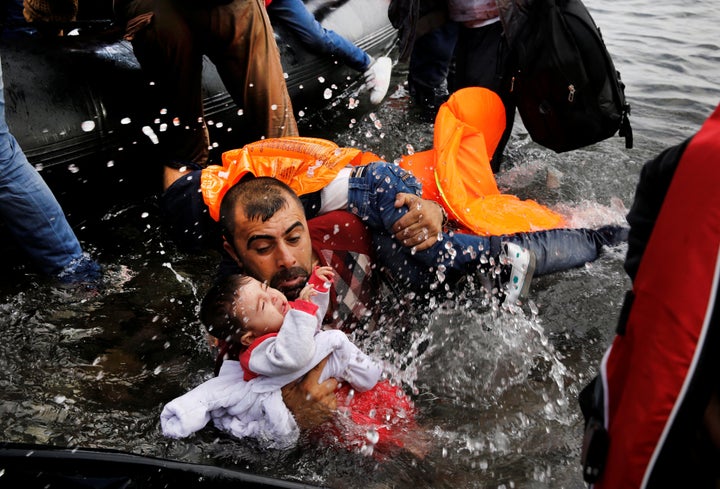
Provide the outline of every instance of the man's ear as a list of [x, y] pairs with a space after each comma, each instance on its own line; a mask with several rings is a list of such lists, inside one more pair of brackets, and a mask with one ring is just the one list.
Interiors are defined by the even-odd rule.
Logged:
[[227, 238], [223, 237], [223, 247], [226, 252], [230, 255], [230, 257], [242, 267], [242, 263], [239, 258], [239, 257], [236, 252], [234, 246], [229, 242], [228, 242]]

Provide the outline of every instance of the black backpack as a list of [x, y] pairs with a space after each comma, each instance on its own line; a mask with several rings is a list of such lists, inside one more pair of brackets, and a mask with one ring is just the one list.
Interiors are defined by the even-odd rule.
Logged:
[[498, 0], [507, 39], [515, 68], [510, 80], [510, 88], [524, 125], [535, 142], [559, 153], [576, 149], [604, 140], [618, 133], [625, 138], [626, 148], [632, 148], [632, 131], [629, 120], [630, 106], [625, 100], [624, 86], [608, 52], [599, 30], [583, 3], [579, 0]]

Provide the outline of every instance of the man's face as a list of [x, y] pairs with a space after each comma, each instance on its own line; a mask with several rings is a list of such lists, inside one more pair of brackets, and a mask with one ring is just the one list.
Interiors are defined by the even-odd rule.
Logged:
[[308, 279], [312, 265], [312, 250], [309, 232], [303, 209], [293, 200], [288, 200], [287, 205], [278, 210], [274, 216], [264, 222], [259, 219], [250, 221], [241, 209], [237, 208], [235, 212], [235, 228], [232, 244], [225, 242], [224, 246], [226, 250], [243, 268], [247, 274], [280, 290], [291, 300], [295, 300]]

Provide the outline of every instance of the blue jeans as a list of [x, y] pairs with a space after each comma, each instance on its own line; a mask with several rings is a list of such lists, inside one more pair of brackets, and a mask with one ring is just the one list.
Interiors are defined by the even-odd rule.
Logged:
[[272, 21], [283, 23], [299, 40], [309, 52], [335, 56], [352, 69], [363, 72], [370, 66], [371, 60], [369, 55], [351, 42], [335, 32], [324, 28], [307, 8], [302, 0], [273, 0], [267, 7], [267, 11]]
[[434, 277], [439, 271], [452, 280], [482, 269], [490, 257], [498, 259], [503, 242], [514, 242], [534, 252], [536, 257], [536, 274], [540, 275], [578, 267], [597, 258], [603, 245], [614, 245], [627, 239], [627, 227], [609, 226], [597, 230], [587, 229], [557, 229], [488, 237], [459, 233], [442, 233], [442, 238], [427, 250], [416, 252], [398, 242], [391, 231], [392, 225], [409, 210], [404, 207], [394, 208], [395, 196], [399, 192], [421, 195], [421, 186], [414, 176], [396, 165], [382, 162], [368, 164], [363, 171], [355, 171], [349, 181], [348, 210], [359, 216], [373, 231], [373, 240], [379, 262], [396, 279], [417, 285], [435, 281]]
[[[36, 170], [28, 161], [15, 138], [9, 131], [5, 116], [4, 86], [2, 80], [2, 71], [0, 66], [0, 216], [11, 234], [43, 273], [50, 275], [58, 275], [62, 281], [93, 280], [99, 277], [99, 267], [82, 249], [59, 204], [48, 186]], [[82, 273], [83, 277], [77, 277], [76, 273]]]

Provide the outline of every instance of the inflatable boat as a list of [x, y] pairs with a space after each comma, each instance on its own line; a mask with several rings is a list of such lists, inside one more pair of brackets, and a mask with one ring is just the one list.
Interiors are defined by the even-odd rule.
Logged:
[[[147, 85], [129, 42], [120, 39], [122, 33], [107, 16], [112, 13], [98, 8], [94, 18], [84, 18], [72, 27], [75, 34], [49, 39], [38, 36], [3, 37], [0, 42], [8, 125], [33, 165], [37, 167], [56, 195], [73, 226], [90, 217], [90, 211], [105, 212], [115, 204], [132, 197], [159, 191], [160, 168], [152, 159], [152, 135], [142, 130], [151, 126], [156, 109], [147, 96]], [[274, 26], [293, 106], [301, 133], [315, 131], [346, 106], [348, 97], [361, 85], [361, 75], [328, 57], [320, 57], [302, 48], [282, 26]], [[389, 54], [395, 46], [396, 32], [387, 19], [388, 0], [330, 0], [307, 3], [322, 24], [346, 37], [375, 57]], [[212, 157], [250, 141], [238, 142], [237, 135], [243, 133], [243, 121], [212, 64], [206, 59], [203, 77], [206, 116], [214, 149]], [[369, 102], [354, 110], [369, 110]]]
[[61, 489], [108, 489], [119, 488], [153, 489], [166, 488], [211, 489], [244, 489], [267, 488], [310, 489], [318, 487], [252, 474], [247, 472], [214, 466], [171, 461], [166, 459], [137, 455], [125, 452], [103, 449], [81, 449], [57, 448], [41, 445], [0, 443], [0, 478], [3, 487], [22, 487], [26, 489], [56, 488]]

